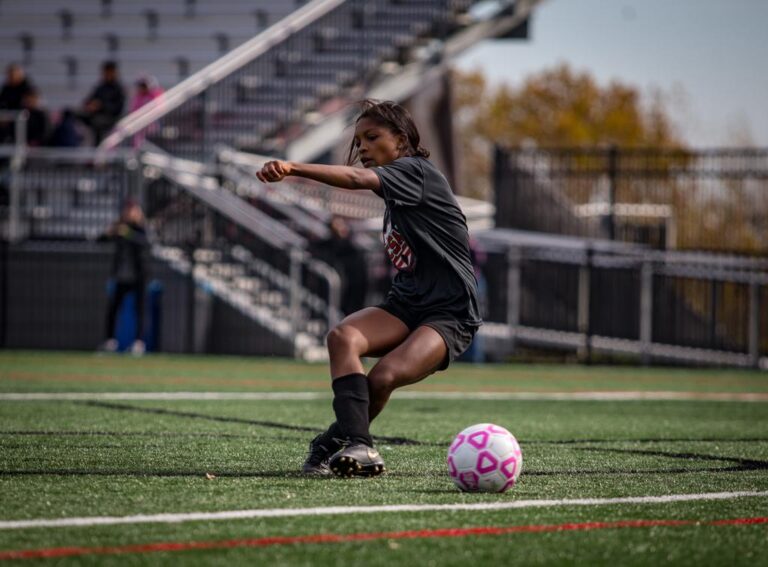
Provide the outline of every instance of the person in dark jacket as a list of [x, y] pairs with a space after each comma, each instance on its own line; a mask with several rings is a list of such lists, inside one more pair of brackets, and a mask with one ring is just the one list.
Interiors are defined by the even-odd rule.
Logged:
[[115, 330], [116, 315], [126, 294], [133, 292], [135, 297], [136, 333], [131, 349], [133, 354], [140, 355], [144, 353], [145, 346], [142, 340], [143, 330], [144, 292], [146, 277], [144, 264], [146, 251], [149, 245], [145, 227], [143, 210], [136, 202], [128, 200], [124, 205], [120, 217], [104, 234], [99, 237], [99, 241], [112, 240], [115, 244], [115, 248], [110, 275], [113, 286], [107, 313], [105, 337], [101, 350], [111, 352], [116, 351], [118, 346]]
[[82, 127], [77, 120], [75, 114], [71, 109], [68, 108], [63, 110], [59, 119], [54, 128], [49, 140], [49, 145], [53, 147], [79, 147], [83, 141], [83, 136], [78, 128]]
[[25, 94], [32, 89], [32, 85], [27, 77], [23, 67], [15, 63], [10, 63], [6, 69], [6, 79], [0, 91], [0, 109], [5, 110], [18, 110], [22, 109], [22, 102]]
[[80, 119], [92, 130], [94, 137], [94, 145], [98, 145], [118, 121], [123, 112], [126, 97], [124, 88], [119, 80], [117, 64], [113, 61], [107, 61], [102, 66], [102, 79], [85, 100], [83, 110], [80, 114]]
[[37, 89], [32, 88], [24, 95], [22, 103], [23, 107], [28, 113], [27, 123], [26, 142], [29, 146], [41, 146], [47, 143], [50, 132], [50, 121], [48, 113], [40, 104], [40, 98]]
[[364, 251], [359, 248], [354, 242], [349, 225], [343, 217], [333, 216], [329, 223], [330, 237], [314, 244], [311, 249], [314, 255], [335, 269], [341, 280], [340, 296], [341, 300], [340, 310], [346, 315], [359, 310], [363, 307], [368, 286], [367, 269]]
[[[23, 67], [15, 63], [10, 63], [6, 69], [6, 79], [0, 91], [0, 110], [11, 111], [23, 110], [23, 100], [26, 94], [34, 88], [26, 75]], [[15, 129], [13, 120], [0, 120], [0, 144], [7, 143], [12, 143], [14, 139]]]

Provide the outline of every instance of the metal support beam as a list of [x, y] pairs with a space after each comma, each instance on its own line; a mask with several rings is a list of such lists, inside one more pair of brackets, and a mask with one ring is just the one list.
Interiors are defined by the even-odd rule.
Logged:
[[748, 350], [751, 367], [760, 368], [760, 287], [758, 283], [753, 282], [749, 286], [749, 305], [748, 328]]
[[507, 250], [507, 308], [506, 321], [511, 330], [510, 343], [510, 352], [514, 352], [516, 345], [516, 330], [520, 322], [521, 300], [521, 250], [515, 246]]
[[647, 366], [651, 361], [650, 353], [652, 344], [653, 306], [653, 266], [650, 261], [646, 260], [641, 264], [640, 275], [640, 303], [639, 326], [639, 333], [641, 356], [641, 363]]
[[593, 250], [589, 246], [586, 251], [586, 260], [585, 264], [579, 267], [578, 281], [577, 314], [577, 323], [578, 331], [584, 335], [584, 343], [578, 352], [579, 359], [583, 362], [591, 362], [591, 335], [590, 312], [591, 278], [591, 272], [593, 261]]

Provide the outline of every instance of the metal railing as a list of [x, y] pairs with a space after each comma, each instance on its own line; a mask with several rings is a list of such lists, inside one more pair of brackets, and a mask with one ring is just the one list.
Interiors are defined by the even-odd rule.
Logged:
[[[185, 254], [188, 269], [197, 276], [218, 279], [222, 285], [231, 287], [223, 296], [251, 314], [267, 315], [266, 311], [253, 310], [259, 297], [272, 303], [275, 329], [282, 334], [297, 336], [308, 332], [319, 340], [340, 318], [340, 283], [338, 274], [322, 262], [312, 259], [306, 251], [306, 239], [263, 212], [251, 206], [230, 191], [220, 186], [216, 178], [206, 175], [204, 165], [156, 153], [144, 153], [141, 158], [145, 175], [151, 180], [146, 188], [146, 205], [153, 232], [165, 247], [174, 247]], [[210, 250], [205, 268], [195, 273], [196, 250]], [[308, 330], [307, 323], [312, 320], [323, 322]], [[253, 282], [261, 280], [266, 286]], [[277, 320], [289, 323], [287, 327]], [[247, 306], [249, 296], [253, 302]], [[269, 289], [276, 292], [269, 296]]]
[[768, 260], [719, 255], [659, 251], [607, 241], [539, 235], [511, 230], [496, 230], [476, 235], [493, 259], [486, 271], [489, 279], [489, 302], [497, 307], [490, 315], [482, 334], [498, 341], [500, 352], [510, 353], [519, 345], [539, 346], [575, 351], [583, 360], [591, 360], [596, 353], [633, 357], [642, 362], [661, 361], [768, 368]]
[[743, 149], [672, 151], [653, 149], [554, 149], [508, 150], [497, 148], [494, 176], [497, 226], [577, 236], [604, 238], [644, 243], [658, 249], [703, 250], [754, 255], [768, 255], [768, 155], [767, 149]]
[[298, 31], [302, 29], [345, 2], [347, 0], [313, 0], [256, 36], [167, 91], [161, 98], [153, 101], [122, 119], [116, 126], [114, 130], [102, 143], [102, 148], [114, 148], [132, 136], [144, 131], [163, 117], [174, 111], [207, 89], [259, 57]]
[[139, 198], [141, 190], [137, 159], [130, 151], [118, 151], [99, 157], [90, 149], [58, 149], [38, 147], [26, 147], [19, 149], [13, 146], [0, 146], [0, 192], [8, 195], [0, 200], [0, 221], [3, 237], [13, 242], [29, 239], [93, 239], [119, 214], [120, 203], [127, 197]]

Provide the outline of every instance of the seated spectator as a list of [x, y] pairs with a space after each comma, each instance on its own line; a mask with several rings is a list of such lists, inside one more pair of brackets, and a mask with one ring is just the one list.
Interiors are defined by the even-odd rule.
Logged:
[[84, 102], [83, 110], [78, 117], [91, 129], [94, 139], [94, 145], [98, 145], [118, 121], [123, 112], [125, 104], [125, 91], [119, 80], [117, 64], [113, 61], [108, 61], [102, 64], [102, 78]]
[[80, 130], [75, 114], [71, 109], [67, 108], [62, 113], [54, 128], [49, 140], [49, 145], [53, 147], [67, 148], [78, 147], [82, 144], [84, 138]]
[[40, 107], [40, 98], [37, 90], [34, 87], [25, 93], [22, 103], [23, 109], [27, 110], [28, 114], [27, 122], [26, 143], [30, 146], [38, 146], [45, 145], [48, 139], [50, 128], [50, 122], [48, 112], [44, 109]]
[[[27, 79], [24, 68], [15, 63], [10, 63], [6, 69], [6, 79], [0, 91], [0, 110], [6, 110], [13, 111], [22, 109], [24, 95], [32, 88], [31, 82]], [[14, 138], [15, 126], [13, 120], [4, 119], [0, 121], [0, 144], [9, 143], [13, 143]]]
[[15, 63], [10, 63], [6, 69], [6, 79], [0, 91], [0, 109], [5, 110], [21, 110], [23, 102], [24, 95], [33, 88], [31, 83], [27, 78], [23, 67]]
[[[160, 86], [156, 78], [150, 75], [139, 76], [135, 84], [136, 89], [129, 108], [131, 113], [139, 109], [162, 95], [164, 91]], [[144, 140], [147, 134], [150, 134], [156, 130], [157, 124], [152, 124], [138, 133], [133, 138], [133, 143], [134, 147], [139, 147]]]

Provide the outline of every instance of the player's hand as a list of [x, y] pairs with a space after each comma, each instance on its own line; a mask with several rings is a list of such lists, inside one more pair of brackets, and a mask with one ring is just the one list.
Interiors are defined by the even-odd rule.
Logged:
[[291, 166], [289, 162], [278, 160], [266, 162], [260, 171], [256, 173], [258, 179], [263, 182], [277, 182], [282, 180], [287, 176], [291, 174]]

